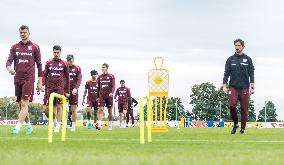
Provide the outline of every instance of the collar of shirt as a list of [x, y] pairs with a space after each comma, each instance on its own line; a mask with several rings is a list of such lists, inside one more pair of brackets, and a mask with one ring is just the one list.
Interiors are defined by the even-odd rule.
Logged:
[[29, 39], [26, 44], [21, 41], [20, 42], [21, 45], [26, 46], [30, 44], [31, 42]]

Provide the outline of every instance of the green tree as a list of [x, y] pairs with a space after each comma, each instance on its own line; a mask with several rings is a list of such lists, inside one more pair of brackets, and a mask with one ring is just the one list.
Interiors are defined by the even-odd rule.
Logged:
[[256, 115], [254, 105], [254, 101], [250, 99], [249, 101], [248, 114], [248, 120], [249, 122], [253, 122], [256, 121]]
[[[216, 120], [220, 119], [220, 107], [221, 109], [221, 118], [225, 121], [231, 121], [231, 117], [228, 102], [228, 94], [224, 93], [221, 87], [217, 89], [212, 83], [207, 82], [207, 83], [198, 84], [194, 85], [191, 89], [191, 96], [190, 94], [191, 99], [190, 104], [194, 105], [193, 106], [192, 112], [195, 119], [206, 120]], [[254, 101], [250, 99], [249, 103], [248, 114], [248, 121], [255, 121], [255, 116]], [[239, 103], [237, 107], [238, 115], [240, 118], [240, 110]]]
[[177, 98], [170, 97], [172, 98], [168, 99], [167, 114], [167, 119], [170, 120], [176, 120], [176, 116], [178, 121], [180, 120], [182, 116], [185, 116], [185, 112], [184, 107], [180, 98], [176, 97]]
[[[269, 122], [275, 122], [277, 121], [276, 117], [278, 116], [276, 112], [276, 109], [274, 103], [272, 101], [268, 101], [265, 106], [266, 106], [266, 121]], [[258, 121], [263, 122], [265, 121], [265, 107], [264, 107], [259, 111], [258, 120]]]
[[28, 108], [30, 120], [32, 122], [34, 122], [40, 119], [42, 119], [42, 115], [43, 109], [42, 104], [38, 103], [29, 103], [29, 107]]
[[19, 107], [16, 101], [16, 98], [14, 97], [2, 97], [4, 98], [0, 98], [0, 112], [1, 120], [6, 119], [6, 112], [7, 114], [7, 119], [9, 120], [13, 119], [17, 119], [18, 115]]
[[[7, 119], [9, 120], [14, 119], [14, 120], [18, 118], [19, 108], [19, 106], [17, 102], [15, 97], [2, 97], [4, 98], [0, 98], [0, 112], [1, 120], [6, 119], [6, 111], [7, 113]], [[41, 118], [42, 116], [42, 105], [38, 103], [29, 103], [29, 113], [31, 122], [35, 121]]]
[[227, 113], [227, 108], [224, 107], [228, 104], [225, 102], [221, 102], [226, 99], [225, 98], [225, 94], [219, 89], [218, 91], [216, 88], [212, 83], [207, 82], [207, 83], [198, 84], [194, 85], [191, 89], [191, 100], [190, 104], [194, 105], [192, 111], [195, 117], [195, 119], [206, 120], [216, 120], [219, 118], [220, 114], [220, 100], [222, 109], [221, 113], [221, 117], [222, 117], [226, 116], [223, 114], [225, 109]]

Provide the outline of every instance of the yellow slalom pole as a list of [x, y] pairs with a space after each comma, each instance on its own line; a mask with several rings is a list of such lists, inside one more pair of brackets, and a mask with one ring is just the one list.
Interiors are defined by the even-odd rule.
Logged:
[[168, 98], [166, 95], [165, 99], [166, 97], [166, 100], [164, 112], [164, 127], [165, 129], [167, 125], [166, 122], [166, 116], [167, 118], [166, 114], [168, 113], [166, 113], [168, 105]]
[[141, 97], [139, 103], [140, 101], [139, 105], [140, 103], [140, 114], [139, 118], [140, 126], [140, 144], [144, 144], [145, 143], [144, 132], [144, 117], [143, 102], [143, 97]]
[[65, 97], [64, 96], [61, 98], [63, 101], [63, 105], [62, 120], [62, 135], [61, 140], [64, 141], [66, 140], [66, 121], [67, 123], [66, 118], [66, 112], [67, 114], [66, 109], [67, 103], [65, 102], [67, 102]]
[[49, 105], [49, 113], [48, 128], [48, 142], [51, 143], [52, 143], [53, 133], [53, 107], [54, 93], [52, 93], [49, 98], [49, 103], [48, 101]]
[[147, 100], [147, 125], [148, 123], [147, 128], [147, 138], [148, 136], [147, 140], [148, 142], [152, 142], [152, 138], [151, 134], [152, 130], [152, 119], [151, 114], [152, 116], [152, 109], [151, 100], [149, 97]]
[[158, 100], [157, 102], [158, 98], [156, 95], [155, 100], [155, 127], [157, 127], [158, 121], [158, 116], [157, 118], [158, 114], [157, 110], [158, 108], [158, 104], [157, 106], [158, 102]]
[[160, 96], [160, 108], [159, 106], [160, 112], [160, 124], [159, 128], [162, 128], [162, 120], [163, 110], [162, 103], [163, 99], [162, 101], [162, 96]]

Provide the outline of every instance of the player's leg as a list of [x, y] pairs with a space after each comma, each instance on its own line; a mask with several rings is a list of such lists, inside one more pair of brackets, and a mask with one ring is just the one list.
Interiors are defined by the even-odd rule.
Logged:
[[[23, 84], [19, 82], [16, 82], [14, 83], [15, 89], [16, 102], [18, 103], [19, 107], [20, 111], [21, 109], [21, 102], [22, 90], [22, 86]], [[14, 134], [18, 134], [21, 128], [22, 124], [22, 123], [19, 122], [19, 119], [16, 125], [14, 129], [13, 127], [12, 133]]]
[[[30, 114], [28, 111], [28, 114], [25, 120], [26, 124], [27, 124], [26, 133], [26, 134], [30, 135], [28, 134], [32, 134], [33, 130], [32, 125], [30, 119]], [[33, 94], [30, 98], [29, 102], [32, 102], [33, 100]]]
[[123, 106], [120, 102], [118, 105], [119, 116], [120, 128], [123, 128]]
[[71, 106], [72, 118], [71, 116], [72, 122], [72, 126], [71, 131], [75, 131], [76, 123], [77, 110], [78, 100], [78, 94], [75, 95], [71, 94], [70, 97], [69, 102]]
[[239, 92], [240, 96], [240, 100], [241, 114], [241, 128], [240, 133], [243, 134], [245, 133], [246, 123], [248, 119], [248, 114], [249, 98], [249, 89], [242, 89], [240, 93]]
[[71, 116], [72, 122], [72, 126], [71, 131], [75, 131], [76, 127], [76, 121], [77, 109], [77, 105], [71, 105], [72, 117]]
[[104, 114], [103, 110], [104, 110], [105, 101], [104, 98], [100, 97], [98, 99], [98, 119], [95, 125], [96, 129], [101, 130], [102, 128], [102, 123]]
[[28, 108], [29, 100], [21, 100], [20, 103], [21, 106], [19, 115], [18, 116], [18, 121], [15, 128], [12, 131], [13, 134], [18, 134], [20, 130], [23, 123], [28, 115]]
[[128, 106], [127, 102], [123, 104], [122, 107], [122, 124], [123, 128], [126, 128], [126, 115]]
[[[124, 107], [123, 110], [123, 114], [122, 112], [123, 118], [123, 123], [122, 121], [123, 125], [123, 128], [126, 128], [126, 119], [127, 107]], [[126, 106], [127, 106], [127, 105], [126, 104]]]
[[26, 134], [32, 134], [33, 130], [30, 120], [30, 113], [28, 113], [28, 114], [25, 121], [27, 125], [26, 132]]
[[98, 107], [98, 119], [95, 125], [96, 129], [101, 130], [102, 128], [102, 123], [104, 114], [103, 109], [104, 111], [104, 107], [100, 107], [102, 106]]
[[49, 95], [48, 94], [46, 89], [45, 92], [43, 100], [43, 107], [42, 105], [43, 109], [43, 113], [45, 113], [46, 117], [49, 118], [49, 111], [47, 103], [48, 103], [48, 99], [47, 99]]
[[93, 111], [94, 109], [94, 124], [97, 122], [98, 118], [98, 105], [97, 101], [96, 101], [92, 103]]
[[[66, 122], [67, 121], [62, 121], [62, 116], [63, 104], [62, 100], [58, 99], [54, 99], [55, 111], [56, 124], [55, 125], [54, 132], [59, 132], [60, 130], [61, 124], [62, 126], [62, 122]], [[64, 95], [64, 89], [56, 89], [52, 92], [55, 92], [61, 95]]]
[[17, 98], [17, 102], [19, 102], [20, 106], [20, 112], [18, 116], [18, 122], [16, 125], [16, 126], [12, 131], [13, 134], [18, 134], [20, 130], [23, 123], [28, 115], [28, 107], [30, 99], [32, 96], [33, 86], [34, 88], [33, 83], [29, 82], [25, 82], [21, 83], [15, 83], [15, 93]]
[[88, 106], [87, 109], [87, 116], [88, 124], [87, 122], [88, 129], [91, 129], [92, 128], [91, 119], [91, 107]]
[[132, 123], [132, 127], [134, 127], [134, 120], [133, 109], [131, 109], [130, 112], [131, 119]]
[[69, 128], [72, 128], [72, 110], [71, 105], [68, 105], [68, 114], [67, 112], [68, 116], [67, 119], [69, 122]]
[[128, 128], [129, 123], [130, 113], [130, 109], [128, 109], [126, 115], [126, 125]]
[[60, 130], [60, 128], [62, 124], [62, 122], [66, 122], [67, 121], [62, 121], [62, 112], [63, 106], [62, 104], [57, 102], [56, 106], [55, 107], [56, 111], [55, 115], [56, 113], [56, 121], [57, 121], [55, 125], [54, 132], [59, 132]]
[[112, 130], [112, 117], [113, 119], [112, 112], [112, 106], [107, 108], [108, 109], [108, 113], [109, 125], [109, 130]]
[[234, 123], [233, 129], [231, 130], [231, 134], [235, 134], [238, 127], [239, 127], [238, 124], [238, 118], [236, 109], [238, 100], [238, 90], [234, 88], [231, 87], [229, 90], [229, 105], [231, 117]]
[[114, 98], [110, 97], [106, 100], [106, 104], [108, 111], [109, 126], [108, 130], [112, 130], [112, 122], [113, 116], [112, 115], [113, 103], [113, 99]]

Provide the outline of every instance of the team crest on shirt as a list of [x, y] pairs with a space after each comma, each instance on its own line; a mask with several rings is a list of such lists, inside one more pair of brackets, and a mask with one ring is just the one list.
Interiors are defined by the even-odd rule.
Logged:
[[59, 66], [62, 66], [61, 62], [60, 64], [59, 62]]
[[28, 50], [32, 50], [32, 46], [28, 46]]
[[109, 79], [109, 77], [106, 78]]
[[247, 59], [243, 59], [243, 62], [247, 62]]
[[75, 69], [72, 69], [72, 71], [75, 71]]

